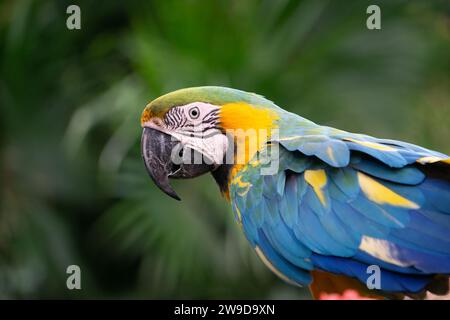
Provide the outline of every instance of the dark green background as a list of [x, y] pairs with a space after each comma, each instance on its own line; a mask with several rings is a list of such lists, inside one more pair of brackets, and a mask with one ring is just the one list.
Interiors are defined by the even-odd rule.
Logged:
[[[412, 142], [450, 154], [450, 62], [450, 7], [443, 1], [292, 1], [285, 0], [235, 1], [58, 1], [2, 0], [0, 7], [0, 298], [309, 298], [308, 291], [286, 285], [269, 272], [255, 256], [234, 221], [230, 208], [209, 176], [174, 184], [183, 201], [178, 203], [163, 194], [150, 182], [140, 158], [140, 113], [148, 101], [173, 89], [201, 85], [223, 85], [263, 94], [282, 107], [319, 123], [350, 131]], [[371, 31], [366, 28], [366, 9], [369, 4], [381, 5], [383, 30]], [[82, 291], [69, 291], [66, 287], [66, 266], [76, 264], [82, 268]], [[82, 29], [71, 31], [66, 28], [66, 7], [74, 2], [81, 6]]]

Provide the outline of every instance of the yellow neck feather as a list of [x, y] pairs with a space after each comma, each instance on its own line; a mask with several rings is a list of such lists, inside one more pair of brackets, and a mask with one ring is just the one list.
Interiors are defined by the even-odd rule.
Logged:
[[229, 178], [230, 184], [238, 171], [239, 171], [252, 159], [256, 152], [260, 150], [272, 133], [272, 129], [276, 128], [275, 122], [278, 118], [277, 114], [273, 111], [268, 109], [257, 108], [244, 102], [238, 102], [222, 105], [220, 112], [220, 125], [226, 132], [233, 135], [235, 144], [236, 153], [234, 158], [235, 162], [231, 170]]
[[220, 110], [220, 121], [222, 128], [234, 130], [239, 129], [245, 130], [252, 129], [258, 130], [259, 129], [271, 130], [274, 126], [274, 121], [278, 119], [276, 113], [271, 110], [257, 108], [244, 102], [238, 102], [234, 103], [229, 103], [222, 106]]

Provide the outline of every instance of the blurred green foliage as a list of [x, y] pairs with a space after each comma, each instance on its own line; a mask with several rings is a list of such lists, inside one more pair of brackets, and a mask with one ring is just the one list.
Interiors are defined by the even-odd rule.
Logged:
[[[148, 178], [140, 157], [140, 113], [149, 100], [178, 88], [201, 85], [223, 85], [263, 94], [284, 108], [317, 122], [350, 131], [409, 141], [450, 154], [450, 26], [449, 7], [445, 1], [375, 1], [382, 9], [382, 30], [372, 32], [366, 28], [366, 8], [372, 1], [255, 0], [179, 1], [61, 1], [3, 0], [0, 7], [0, 298], [309, 298], [309, 291], [286, 285], [269, 272], [255, 256], [234, 221], [229, 207], [210, 177], [174, 184], [183, 201], [177, 203], [160, 192]], [[82, 269], [82, 291], [66, 290], [66, 266], [77, 263]], [[66, 7], [74, 2], [81, 7], [83, 29], [71, 31], [66, 28]]]

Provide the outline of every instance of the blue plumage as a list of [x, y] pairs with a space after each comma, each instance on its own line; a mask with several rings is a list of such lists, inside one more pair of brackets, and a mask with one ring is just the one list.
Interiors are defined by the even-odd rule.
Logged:
[[[302, 285], [310, 284], [317, 271], [319, 275], [327, 272], [354, 278], [363, 283], [368, 279], [367, 267], [374, 264], [381, 268], [381, 291], [415, 293], [431, 288], [437, 293], [439, 277], [447, 281], [450, 273], [450, 160], [449, 156], [408, 143], [356, 134], [320, 125], [284, 110], [262, 96], [228, 88], [214, 87], [200, 87], [179, 90], [154, 100], [145, 109], [141, 119], [143, 126], [153, 127], [153, 118], [161, 118], [174, 108], [186, 107], [191, 104], [201, 102], [201, 106], [217, 119], [207, 118], [200, 128], [216, 132], [221, 141], [242, 140], [234, 129], [263, 131], [269, 135], [257, 134], [259, 152], [230, 144], [226, 147], [237, 155], [245, 155], [247, 164], [236, 163], [224, 165], [218, 161], [224, 147], [223, 143], [212, 143], [205, 149], [197, 139], [190, 141], [218, 164], [212, 172], [222, 191], [231, 201], [236, 220], [241, 224], [247, 239], [269, 268], [286, 281]], [[267, 163], [275, 164], [265, 149], [279, 150], [277, 170], [269, 175], [263, 173]], [[171, 196], [176, 195], [165, 180], [159, 182], [158, 186]], [[150, 174], [155, 169], [145, 161]], [[180, 169], [167, 175], [174, 178]], [[183, 129], [183, 140], [188, 137]]]
[[[353, 277], [364, 283], [370, 274], [366, 272], [368, 265], [377, 264], [382, 270], [381, 290], [388, 292], [419, 292], [425, 289], [436, 274], [450, 274], [450, 165], [438, 160], [449, 158], [439, 153], [406, 143], [351, 134], [329, 128], [320, 134], [320, 129], [311, 124], [309, 130], [311, 137], [295, 130], [292, 126], [283, 129], [278, 139], [280, 154], [280, 166], [276, 175], [260, 176], [260, 165], [249, 165], [237, 174], [241, 181], [252, 185], [244, 191], [242, 186], [231, 183], [231, 200], [240, 211], [245, 233], [253, 245], [259, 248], [278, 273], [298, 284], [307, 285], [311, 279], [305, 271], [316, 269]], [[307, 171], [314, 178], [306, 179]]]
[[[355, 260], [345, 259], [337, 257], [325, 256], [314, 254], [311, 259], [317, 268], [339, 274], [343, 274], [354, 277], [366, 284], [366, 282], [371, 273], [367, 273], [367, 264]], [[380, 286], [384, 291], [393, 292], [417, 292], [427, 285], [430, 280], [428, 277], [421, 275], [409, 275], [385, 270], [382, 274]]]

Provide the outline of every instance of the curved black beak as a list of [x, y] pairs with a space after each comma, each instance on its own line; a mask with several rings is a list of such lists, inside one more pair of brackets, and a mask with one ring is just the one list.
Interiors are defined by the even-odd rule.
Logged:
[[144, 128], [141, 140], [141, 152], [147, 171], [154, 182], [160, 189], [168, 195], [177, 200], [181, 200], [169, 183], [169, 178], [187, 179], [196, 177], [210, 171], [214, 170], [215, 166], [207, 159], [196, 151], [181, 145], [179, 141], [175, 139], [171, 136], [160, 131], [150, 128]]
[[169, 183], [169, 175], [173, 173], [176, 169], [171, 159], [172, 150], [179, 142], [175, 140], [170, 136], [157, 130], [149, 128], [144, 128], [143, 131], [141, 141], [141, 152], [147, 171], [154, 182], [160, 189], [168, 195], [177, 200], [181, 200]]

